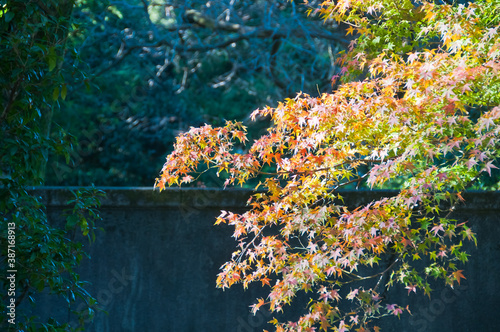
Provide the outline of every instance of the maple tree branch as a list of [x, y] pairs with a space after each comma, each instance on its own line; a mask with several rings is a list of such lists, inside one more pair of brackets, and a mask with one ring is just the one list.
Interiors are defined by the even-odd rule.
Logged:
[[352, 180], [346, 182], [340, 183], [331, 190], [336, 190], [341, 187], [346, 186], [346, 185], [358, 182], [358, 186], [361, 181], [369, 175], [369, 173], [367, 173], [363, 175], [362, 176]]
[[[400, 257], [398, 256], [399, 257], [392, 261], [390, 265], [383, 271], [372, 275], [366, 276], [361, 276], [356, 274], [349, 271], [343, 270], [342, 273], [348, 275], [352, 280], [353, 281], [361, 281], [375, 278], [380, 276], [380, 278], [373, 290], [374, 291], [377, 289], [384, 275], [391, 270], [392, 270], [393, 266], [399, 261]], [[347, 283], [351, 283], [349, 282], [344, 282]]]
[[[235, 153], [231, 140], [242, 136], [211, 134], [210, 144], [224, 146], [204, 150], [194, 142], [180, 165], [194, 152], [209, 151], [199, 158], [230, 174], [232, 183], [260, 175], [266, 179], [267, 191], [248, 203], [255, 226], [246, 218], [238, 218], [235, 232], [240, 244], [223, 276], [222, 287], [241, 281], [241, 271], [245, 274], [244, 287], [259, 275], [263, 284], [269, 284], [267, 276], [285, 273], [294, 278], [285, 278], [272, 289], [270, 305], [273, 312], [290, 299], [300, 288], [317, 293], [319, 300], [311, 296], [310, 303], [333, 307], [335, 302], [350, 300], [351, 304], [339, 304], [333, 319], [318, 309], [319, 320], [310, 321], [313, 310], [301, 317], [295, 326], [321, 325], [322, 329], [365, 329], [365, 324], [378, 317], [401, 315], [403, 308], [396, 304], [381, 305], [389, 300], [390, 287], [395, 283], [415, 292], [417, 288], [429, 293], [429, 277], [443, 278], [450, 285], [464, 277], [453, 262], [468, 260], [460, 248], [463, 244], [452, 244], [452, 237], [475, 238], [471, 230], [462, 223], [447, 220], [463, 200], [461, 193], [479, 179], [472, 174], [491, 173], [499, 141], [486, 139], [498, 131], [500, 113], [480, 120], [465, 116], [462, 124], [453, 105], [453, 113], [448, 112], [449, 94], [461, 88], [465, 99], [457, 94], [456, 99], [465, 105], [482, 104], [481, 91], [466, 90], [461, 83], [455, 83], [455, 72], [466, 74], [467, 81], [490, 84], [476, 73], [476, 67], [450, 65], [449, 60], [469, 60], [468, 56], [440, 57], [455, 48], [440, 41], [443, 46], [428, 51], [436, 39], [432, 34], [420, 40], [407, 60], [400, 55], [414, 36], [402, 36], [404, 47], [389, 41], [390, 45], [373, 51], [354, 43], [339, 62], [347, 75], [336, 92], [316, 98], [298, 96], [277, 107], [255, 112], [251, 117], [272, 115], [274, 123], [269, 128], [245, 155]], [[372, 6], [367, 12], [377, 29], [364, 25], [363, 14], [353, 16], [337, 11], [334, 6], [322, 12], [339, 21], [351, 21], [348, 31], [358, 30], [359, 40], [386, 37], [386, 28], [404, 18], [415, 21], [426, 17], [441, 22], [431, 10], [422, 12], [396, 4], [396, 13], [391, 12], [388, 26], [382, 11]], [[218, 41], [253, 31], [251, 38], [265, 38], [265, 33], [271, 33], [267, 46], [271, 48], [270, 70], [272, 76], [280, 44], [287, 40], [278, 33], [308, 32], [308, 27], [256, 27], [233, 25], [221, 26], [196, 11], [190, 19], [197, 27], [234, 33], [216, 37]], [[368, 204], [356, 204], [354, 211], [334, 194], [340, 188], [399, 182], [400, 178], [405, 182], [400, 184], [397, 196], [389, 194]], [[273, 229], [274, 222], [279, 223], [277, 238], [286, 240], [286, 250], [277, 258], [278, 245], [261, 234], [267, 224]], [[481, 43], [483, 59], [490, 56], [487, 50], [500, 37], [495, 28], [478, 25], [478, 29], [490, 35], [492, 41]], [[338, 134], [333, 117], [352, 129]], [[347, 291], [345, 284], [358, 286], [346, 296], [336, 290]], [[421, 265], [411, 266], [413, 261], [426, 258]], [[367, 273], [357, 272], [354, 267], [366, 267]], [[186, 38], [196, 45], [180, 45], [186, 47], [205, 45]], [[472, 46], [463, 46], [464, 53], [473, 51]], [[422, 20], [425, 30], [434, 28]], [[494, 85], [488, 92], [495, 93], [499, 90]], [[470, 21], [463, 15], [459, 21], [465, 23]], [[261, 260], [258, 264], [252, 259], [257, 255]], [[496, 64], [486, 70], [497, 71]], [[415, 78], [416, 70], [420, 71], [420, 79]], [[323, 130], [326, 135], [312, 135]], [[365, 290], [365, 283], [374, 287]], [[319, 115], [312, 117], [317, 107]], [[265, 302], [260, 300], [257, 309]], [[349, 308], [354, 303], [358, 309]]]
[[404, 253], [401, 253], [400, 255], [395, 258], [393, 255], [392, 260], [392, 261], [386, 269], [380, 273], [379, 273], [373, 276], [377, 277], [375, 276], [380, 276], [380, 277], [377, 283], [373, 289], [375, 292], [380, 285], [386, 274], [390, 271], [391, 271], [394, 266], [400, 259]]
[[[334, 165], [332, 166], [316, 169], [304, 171], [285, 171], [271, 172], [267, 172], [259, 171], [256, 175], [271, 175], [292, 174], [297, 175], [306, 174], [310, 174], [318, 172], [331, 170], [331, 169], [355, 162], [368, 163], [381, 163], [385, 161], [381, 160], [367, 159], [358, 158], [350, 159]], [[400, 156], [397, 156], [386, 159], [389, 160], [395, 159]], [[348, 183], [357, 182], [359, 180], [355, 180]]]
[[266, 226], [264, 225], [254, 237], [251, 242], [248, 243], [239, 255], [236, 261], [238, 263], [240, 263], [242, 258], [244, 254], [248, 249], [250, 246], [251, 245], [252, 245], [262, 232], [263, 230]]

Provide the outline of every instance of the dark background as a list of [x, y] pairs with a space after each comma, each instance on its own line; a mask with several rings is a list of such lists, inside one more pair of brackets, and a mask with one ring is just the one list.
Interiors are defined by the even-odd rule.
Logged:
[[[307, 15], [306, 11], [318, 4], [313, 0], [308, 7], [301, 1], [274, 1], [260, 0], [182, 1], [178, 0], [158, 1], [124, 0], [120, 1], [85, 0], [78, 2], [73, 12], [74, 21], [78, 28], [69, 34], [63, 73], [68, 91], [65, 101], [60, 100], [60, 110], [54, 114], [54, 128], [59, 125], [77, 138], [70, 165], [61, 157], [51, 156], [47, 169], [46, 184], [51, 185], [152, 186], [177, 135], [193, 126], [208, 124], [219, 126], [230, 120], [242, 121], [249, 127], [250, 141], [261, 134], [268, 123], [263, 119], [253, 122], [248, 118], [251, 112], [266, 105], [275, 106], [287, 97], [295, 97], [299, 91], [315, 96], [332, 90], [331, 77], [340, 71], [335, 64], [336, 54], [348, 45], [343, 28], [330, 21]], [[74, 67], [85, 72], [84, 77], [73, 76]]]

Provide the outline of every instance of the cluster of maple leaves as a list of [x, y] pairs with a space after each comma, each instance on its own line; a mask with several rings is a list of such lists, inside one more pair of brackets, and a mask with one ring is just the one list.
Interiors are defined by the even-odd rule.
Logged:
[[[192, 182], [200, 166], [204, 164], [228, 175], [225, 185], [240, 184], [261, 174], [267, 177], [262, 186], [266, 189], [253, 195], [248, 202], [249, 210], [242, 214], [223, 211], [216, 222], [234, 226], [239, 245], [217, 278], [217, 286], [225, 288], [240, 282], [245, 288], [254, 281], [270, 287], [269, 296], [252, 306], [254, 314], [262, 305], [279, 312], [292, 302], [298, 292], [309, 292], [311, 300], [306, 313], [293, 322], [274, 322], [278, 331], [350, 330], [369, 331], [377, 317], [402, 314], [407, 309], [393, 303], [385, 303], [383, 296], [388, 287], [401, 283], [410, 292], [430, 294], [430, 279], [442, 279], [450, 287], [465, 278], [458, 266], [467, 261], [467, 254], [462, 248], [462, 240], [475, 240], [474, 234], [466, 224], [451, 219], [455, 206], [463, 200], [461, 193], [497, 166], [500, 153], [500, 37], [499, 32], [500, 2], [484, 0], [466, 5], [438, 5], [431, 1], [387, 0], [341, 0], [325, 2], [311, 12], [349, 25], [347, 32], [356, 36], [347, 51], [337, 59], [342, 71], [341, 82], [334, 92], [315, 97], [303, 94], [280, 103], [278, 107], [254, 111], [253, 116], [271, 117], [273, 125], [243, 153], [234, 152], [236, 144], [247, 142], [245, 127], [241, 123], [231, 122], [220, 128], [204, 127], [194, 128], [178, 137], [174, 152], [169, 156], [155, 185], [161, 190], [170, 185]], [[375, 189], [395, 181], [402, 184], [398, 195], [383, 198], [352, 210], [344, 203], [338, 189], [353, 183], [364, 183]], [[265, 166], [274, 166], [274, 172], [262, 172]], [[471, 110], [479, 110], [479, 117], [471, 116]], [[413, 265], [418, 260], [420, 269]]]

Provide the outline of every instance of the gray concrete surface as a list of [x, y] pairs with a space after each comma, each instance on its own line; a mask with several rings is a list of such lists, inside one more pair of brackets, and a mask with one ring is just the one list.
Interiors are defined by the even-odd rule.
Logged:
[[[109, 314], [98, 313], [94, 321], [88, 324], [86, 331], [112, 332], [143, 331], [207, 331], [228, 331], [245, 332], [262, 331], [272, 316], [266, 312], [253, 316], [248, 312], [255, 299], [266, 295], [266, 290], [255, 284], [245, 291], [239, 286], [223, 291], [215, 287], [216, 276], [220, 267], [230, 256], [235, 247], [230, 226], [212, 226], [220, 210], [243, 211], [250, 192], [246, 190], [190, 189], [168, 189], [160, 194], [149, 188], [103, 188], [108, 193], [101, 208], [103, 232], [99, 232], [95, 243], [88, 247], [92, 259], [85, 261], [81, 268], [81, 278], [92, 283], [89, 288]], [[468, 245], [471, 261], [464, 267], [466, 279], [459, 288], [449, 289], [437, 283], [431, 298], [419, 294], [408, 297], [406, 289], [395, 289], [388, 293], [388, 299], [409, 304], [413, 314], [386, 318], [378, 322], [383, 331], [500, 331], [500, 316], [497, 312], [500, 306], [500, 193], [470, 193], [465, 195], [466, 204], [459, 207], [453, 218], [468, 221], [478, 237], [478, 247]], [[45, 200], [51, 220], [57, 222], [68, 198], [68, 189], [54, 188], [40, 188], [36, 191]], [[351, 205], [366, 204], [376, 198], [393, 192], [343, 192], [344, 200]], [[39, 309], [44, 314], [54, 314], [67, 318], [67, 311], [53, 302], [39, 299]], [[302, 307], [287, 310], [291, 317], [298, 314]]]

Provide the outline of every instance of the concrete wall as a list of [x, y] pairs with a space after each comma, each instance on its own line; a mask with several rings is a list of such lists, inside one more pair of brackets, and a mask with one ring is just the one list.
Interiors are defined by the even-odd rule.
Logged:
[[[108, 314], [98, 313], [93, 323], [88, 324], [87, 331], [111, 332], [144, 331], [242, 331], [247, 332], [262, 331], [271, 317], [266, 311], [255, 316], [249, 314], [249, 307], [255, 299], [267, 294], [257, 283], [244, 292], [240, 286], [225, 291], [215, 288], [215, 279], [221, 265], [230, 258], [236, 242], [231, 238], [232, 228], [228, 226], [212, 226], [221, 209], [243, 212], [250, 192], [245, 190], [171, 189], [158, 193], [149, 188], [104, 188], [108, 195], [101, 208], [103, 232], [98, 232], [96, 242], [87, 249], [93, 259], [85, 261], [81, 268], [81, 278], [91, 282], [90, 290], [103, 305]], [[498, 331], [500, 324], [500, 269], [500, 193], [473, 193], [465, 196], [468, 204], [461, 206], [454, 218], [468, 220], [478, 237], [478, 247], [470, 247], [471, 260], [465, 269], [466, 279], [461, 286], [453, 290], [437, 285], [430, 299], [421, 294], [408, 297], [405, 289], [390, 291], [389, 300], [399, 301], [403, 299], [411, 305], [413, 315], [403, 315], [400, 319], [389, 317], [380, 322], [384, 331]], [[50, 218], [56, 223], [68, 197], [68, 189], [44, 188], [37, 191], [45, 200]], [[366, 203], [389, 192], [344, 192], [344, 199], [351, 205]], [[44, 312], [66, 317], [64, 307], [57, 309], [54, 303], [42, 300], [38, 303]], [[299, 313], [289, 310], [292, 316]]]

